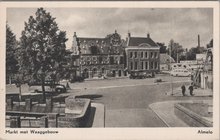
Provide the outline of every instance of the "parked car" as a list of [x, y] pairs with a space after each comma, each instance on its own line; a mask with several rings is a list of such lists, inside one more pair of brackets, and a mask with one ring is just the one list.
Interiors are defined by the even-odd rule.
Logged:
[[140, 72], [131, 72], [129, 78], [132, 79], [139, 79], [152, 78], [154, 77], [154, 74], [150, 73]]
[[185, 69], [175, 69], [170, 72], [171, 76], [183, 76], [188, 77], [186, 76], [191, 76], [191, 72]]
[[[65, 86], [61, 84], [60, 84], [57, 82], [53, 83], [50, 81], [45, 81], [45, 87], [44, 85], [45, 89], [45, 92], [49, 93], [53, 92], [60, 93], [65, 93], [67, 90]], [[28, 83], [29, 87], [29, 90], [32, 92], [39, 93], [37, 92], [42, 92], [42, 86], [41, 86], [42, 84], [38, 82], [35, 83], [31, 82], [33, 83]]]

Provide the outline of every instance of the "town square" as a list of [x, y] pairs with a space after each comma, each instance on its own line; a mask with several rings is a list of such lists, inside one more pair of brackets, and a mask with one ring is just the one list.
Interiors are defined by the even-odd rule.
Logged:
[[38, 7], [40, 8], [7, 8], [6, 39], [6, 99], [5, 126], [11, 128], [76, 128], [87, 127], [91, 128], [118, 127], [213, 127], [213, 29], [213, 10], [209, 8], [181, 8], [177, 9], [167, 8], [147, 8], [143, 9], [129, 8], [48, 8]]

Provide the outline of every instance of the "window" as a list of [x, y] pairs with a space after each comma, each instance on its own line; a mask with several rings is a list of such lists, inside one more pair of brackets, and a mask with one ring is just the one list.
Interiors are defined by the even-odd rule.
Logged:
[[156, 59], [157, 57], [158, 59], [158, 53], [156, 52], [154, 54]]
[[135, 70], [139, 69], [138, 68], [138, 62], [135, 62]]
[[148, 67], [148, 62], [145, 62], [145, 68], [147, 71]]
[[137, 52], [134, 52], [134, 53], [135, 56], [133, 57], [137, 58]]
[[130, 69], [133, 70], [133, 62], [130, 62]]
[[141, 68], [143, 71], [144, 67], [144, 62], [142, 60], [141, 64]]
[[145, 58], [148, 58], [148, 52], [145, 52]]
[[150, 64], [150, 69], [154, 69], [154, 65], [153, 67], [154, 63], [152, 61]]
[[155, 62], [154, 69], [158, 69], [158, 64], [159, 63]]
[[144, 56], [144, 53], [142, 51], [141, 53], [141, 58], [145, 57]]
[[103, 75], [105, 72], [105, 68], [102, 68], [101, 71]]
[[112, 56], [110, 56], [110, 64], [114, 64], [114, 57]]
[[124, 63], [124, 59], [123, 56], [120, 56], [120, 64], [123, 64]]
[[151, 54], [150, 57], [153, 58], [155, 57], [153, 55], [155, 54], [153, 52], [149, 53]]
[[133, 56], [133, 52], [130, 52], [130, 58], [134, 57]]
[[99, 63], [102, 64], [103, 63], [103, 59], [102, 56], [99, 56]]

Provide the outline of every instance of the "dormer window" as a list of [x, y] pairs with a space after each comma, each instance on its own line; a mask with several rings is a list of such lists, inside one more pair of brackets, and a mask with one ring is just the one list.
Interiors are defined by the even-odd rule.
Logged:
[[134, 57], [133, 56], [133, 52], [130, 52], [130, 58]]

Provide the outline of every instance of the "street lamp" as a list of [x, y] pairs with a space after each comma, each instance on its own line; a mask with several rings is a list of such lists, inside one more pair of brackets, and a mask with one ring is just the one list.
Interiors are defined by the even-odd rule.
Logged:
[[172, 54], [171, 56], [172, 51], [170, 46], [170, 58], [169, 56], [170, 60], [169, 61], [170, 65], [170, 69], [168, 70], [170, 70], [170, 74], [171, 86], [171, 95], [173, 95], [173, 80], [171, 74], [171, 68], [172, 70], [171, 66], [172, 56], [171, 58]]

